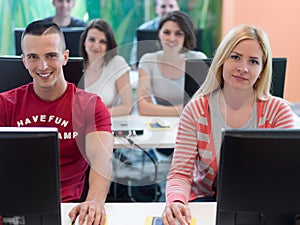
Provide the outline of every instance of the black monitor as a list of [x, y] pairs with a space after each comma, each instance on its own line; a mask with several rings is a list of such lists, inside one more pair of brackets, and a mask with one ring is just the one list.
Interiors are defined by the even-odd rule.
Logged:
[[0, 178], [1, 182], [0, 189], [0, 214], [2, 218], [2, 224], [48, 225], [61, 224], [60, 193], [59, 147], [58, 146], [58, 132], [56, 128], [50, 128], [0, 127]]
[[[80, 56], [79, 52], [80, 48], [80, 38], [81, 34], [85, 29], [85, 27], [73, 27], [69, 28], [61, 28], [64, 34], [66, 42], [66, 46], [70, 51], [70, 56], [73, 57], [78, 57]], [[24, 33], [25, 28], [16, 28], [14, 29], [15, 45], [16, 55], [20, 55], [22, 54], [21, 43], [21, 38], [23, 31]]]
[[217, 203], [217, 225], [296, 225], [295, 221], [300, 210], [300, 165], [299, 161], [300, 155], [300, 129], [228, 129], [223, 131], [223, 139], [221, 151], [218, 180]]
[[[0, 56], [0, 70], [2, 73], [0, 81], [0, 92], [8, 91], [9, 90], [20, 86], [28, 83], [32, 81], [32, 79], [24, 65], [22, 61], [21, 56]], [[66, 80], [77, 85], [77, 87], [84, 89], [83, 68], [83, 58], [79, 57], [70, 57], [67, 64], [63, 69]]]
[[208, 71], [212, 61], [212, 57], [207, 59], [193, 59], [186, 60], [185, 65], [185, 71], [184, 92], [184, 104], [185, 106], [199, 88], [206, 78]]
[[[161, 48], [160, 44], [158, 42], [158, 31], [156, 30], [142, 30], [138, 29], [137, 31], [136, 29], [137, 39], [137, 62], [139, 62], [140, 58], [146, 53], [154, 52], [160, 50]], [[202, 36], [203, 30], [199, 28], [195, 30], [196, 40], [196, 46], [195, 51], [202, 51]]]
[[[185, 78], [184, 91], [185, 89], [184, 96], [184, 105], [191, 99], [194, 94], [202, 84], [206, 78], [208, 71], [213, 59], [209, 58], [207, 59], [187, 59], [185, 63]], [[285, 80], [286, 68], [287, 58], [272, 58], [272, 75], [271, 94], [279, 97], [283, 97], [284, 91], [284, 84]]]

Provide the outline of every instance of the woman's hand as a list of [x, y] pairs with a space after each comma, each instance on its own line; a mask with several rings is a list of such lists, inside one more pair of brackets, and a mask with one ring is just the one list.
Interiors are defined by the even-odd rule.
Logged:
[[191, 220], [191, 212], [189, 207], [181, 202], [174, 202], [167, 204], [162, 215], [162, 220], [164, 225], [176, 225], [180, 224], [181, 225], [185, 225], [190, 224]]

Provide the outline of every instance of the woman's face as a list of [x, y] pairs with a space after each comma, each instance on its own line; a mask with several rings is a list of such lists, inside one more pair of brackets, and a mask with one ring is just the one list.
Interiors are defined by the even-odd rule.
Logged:
[[159, 31], [159, 38], [160, 40], [164, 51], [169, 51], [176, 52], [180, 51], [183, 46], [185, 38], [185, 34], [184, 33], [180, 28], [176, 22], [170, 21], [168, 21], [164, 23], [162, 27]]
[[229, 87], [240, 90], [252, 90], [255, 83], [257, 79], [258, 79], [263, 67], [263, 62], [262, 58], [263, 56], [263, 52], [259, 43], [255, 40], [243, 40], [235, 46], [235, 47], [232, 51], [229, 56], [225, 61], [223, 66], [223, 70], [224, 88]]
[[91, 28], [88, 32], [84, 43], [85, 49], [87, 53], [89, 61], [93, 61], [96, 59], [105, 55], [107, 51], [107, 40], [105, 35], [104, 32], [100, 31], [99, 30], [95, 28]]

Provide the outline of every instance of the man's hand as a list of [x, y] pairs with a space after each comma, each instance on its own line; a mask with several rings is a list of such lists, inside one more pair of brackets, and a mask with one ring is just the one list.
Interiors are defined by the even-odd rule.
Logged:
[[99, 202], [93, 200], [87, 201], [81, 203], [76, 206], [69, 212], [69, 216], [73, 224], [78, 216], [78, 221], [79, 225], [84, 225], [82, 224], [91, 225], [104, 225], [105, 223], [106, 217], [106, 213], [104, 208], [104, 204], [100, 204]]

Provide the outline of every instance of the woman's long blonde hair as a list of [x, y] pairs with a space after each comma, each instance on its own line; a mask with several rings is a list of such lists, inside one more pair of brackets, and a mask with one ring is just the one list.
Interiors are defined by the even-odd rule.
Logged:
[[235, 27], [230, 31], [227, 34], [221, 42], [216, 51], [211, 65], [209, 69], [208, 74], [204, 82], [194, 95], [194, 97], [202, 96], [211, 93], [219, 88], [223, 88], [224, 83], [223, 74], [223, 65], [225, 61], [226, 61], [237, 44], [244, 40], [257, 40], [263, 52], [263, 58], [262, 56], [263, 65], [262, 70], [259, 77], [255, 83], [253, 87], [256, 91], [258, 99], [264, 100], [268, 98], [270, 94], [270, 90], [272, 77], [272, 54], [271, 49], [268, 38], [265, 32], [260, 28], [249, 25], [240, 25]]

